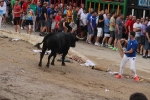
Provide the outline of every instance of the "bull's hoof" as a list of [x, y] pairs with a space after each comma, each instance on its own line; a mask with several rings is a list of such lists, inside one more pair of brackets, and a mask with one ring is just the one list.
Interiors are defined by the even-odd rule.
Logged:
[[54, 62], [51, 62], [51, 65], [55, 65]]
[[49, 64], [47, 64], [46, 67], [49, 68]]
[[65, 63], [62, 63], [62, 66], [65, 66]]
[[43, 66], [41, 65], [43, 64], [38, 64], [39, 67]]

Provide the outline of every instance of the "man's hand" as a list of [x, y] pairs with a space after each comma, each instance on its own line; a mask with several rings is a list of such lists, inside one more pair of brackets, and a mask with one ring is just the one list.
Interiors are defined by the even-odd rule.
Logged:
[[150, 44], [150, 39], [148, 40], [149, 42]]
[[118, 36], [120, 33], [120, 31], [118, 31]]
[[94, 28], [91, 29], [94, 31]]

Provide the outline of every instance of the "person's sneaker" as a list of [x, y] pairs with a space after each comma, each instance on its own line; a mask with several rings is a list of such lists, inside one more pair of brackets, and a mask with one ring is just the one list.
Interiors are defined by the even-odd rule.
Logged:
[[136, 82], [139, 82], [139, 79], [137, 75], [134, 79]]
[[118, 51], [118, 48], [116, 48], [115, 51]]
[[112, 49], [113, 49], [113, 46], [110, 45], [109, 48]]
[[147, 56], [147, 58], [150, 58], [150, 56]]
[[121, 78], [121, 75], [119, 73], [117, 76], [114, 76], [119, 79]]
[[115, 47], [111, 50], [116, 51], [116, 47]]
[[95, 43], [96, 46], [100, 46], [100, 43], [96, 42]]
[[23, 27], [20, 28], [23, 30]]
[[146, 58], [145, 54], [144, 56], [143, 54], [142, 58]]
[[101, 44], [102, 47], [104, 47], [104, 44]]

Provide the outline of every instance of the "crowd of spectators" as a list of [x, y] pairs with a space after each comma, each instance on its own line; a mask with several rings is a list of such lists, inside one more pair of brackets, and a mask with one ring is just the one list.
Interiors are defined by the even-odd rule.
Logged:
[[[149, 25], [150, 25], [149, 19], [148, 17], [144, 18], [136, 18], [136, 16], [134, 16], [130, 15], [125, 18], [123, 14], [119, 14], [114, 10], [115, 11], [110, 11], [107, 9], [99, 11], [99, 9], [95, 10], [91, 7], [88, 12], [85, 8], [84, 3], [79, 6], [78, 6], [74, 3], [64, 4], [60, 2], [58, 2], [55, 4], [50, 4], [49, 2], [45, 2], [41, 0], [14, 0], [8, 1], [9, 0], [2, 1], [4, 0], [0, 1], [0, 26], [6, 27], [5, 22], [6, 22], [6, 18], [10, 16], [12, 13], [12, 21], [15, 27], [15, 31], [17, 32], [21, 32], [21, 29], [26, 29], [26, 32], [32, 34], [33, 31], [39, 32], [40, 37], [41, 36], [46, 36], [44, 35], [49, 34], [52, 32], [72, 32], [76, 31], [77, 35], [82, 39], [86, 36], [87, 37], [86, 42], [89, 44], [93, 44], [97, 46], [100, 46], [109, 48], [115, 51], [119, 50], [118, 49], [117, 46], [118, 42], [122, 42], [123, 40], [123, 47], [125, 50], [126, 46], [126, 40], [128, 39], [128, 35], [131, 31], [135, 31], [136, 33], [136, 39], [138, 42], [138, 46], [137, 53], [139, 53], [144, 58], [150, 58], [150, 29]], [[77, 28], [76, 30], [73, 30], [73, 27], [71, 27], [71, 24], [75, 24]]]

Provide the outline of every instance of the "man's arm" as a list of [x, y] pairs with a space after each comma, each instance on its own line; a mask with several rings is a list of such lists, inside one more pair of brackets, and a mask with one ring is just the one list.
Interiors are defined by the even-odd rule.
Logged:
[[81, 22], [83, 26], [85, 26], [82, 19], [84, 19], [82, 17], [82, 13], [80, 17], [80, 22]]
[[148, 33], [149, 32], [146, 32], [146, 36], [148, 40], [150, 39]]
[[134, 50], [132, 48], [128, 51], [124, 51], [125, 54], [129, 54], [133, 53]]

